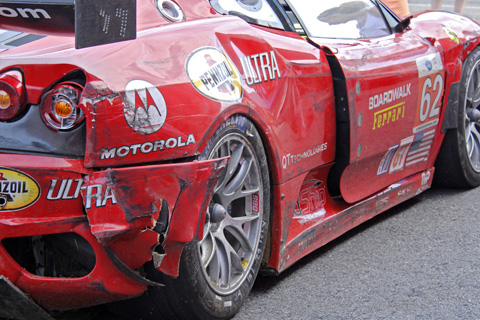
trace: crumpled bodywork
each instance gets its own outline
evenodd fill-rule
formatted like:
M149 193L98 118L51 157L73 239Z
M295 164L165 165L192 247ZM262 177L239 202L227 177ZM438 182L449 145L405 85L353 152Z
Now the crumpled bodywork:
M174 276L178 275L178 260L184 245L197 237L201 237L203 217L209 202L209 196L227 159L181 163L96 171L83 169L82 161L22 155L0 154L2 181L2 187L12 195L12 199L0 212L0 273L6 277L16 286L31 296L35 302L48 309L76 308L141 295L149 285L157 285L145 279L135 270L156 257L156 265L162 272ZM76 260L93 257L94 261L87 274L49 274L30 264L18 254L23 239L32 239L35 243L40 235L68 237L74 235L76 246L66 248ZM28 257L31 253L38 258L35 248L28 248L21 256ZM161 212L165 215L162 227L155 229ZM16 211L16 205L30 205L30 210ZM83 255L74 248L84 247L89 254ZM31 199L20 203L22 192ZM17 174L15 179L11 178L12 174Z
M125 264L132 269L136 269L152 259L152 253L160 241L160 235L164 236L165 240L162 246L165 252L163 261L157 263L156 267L161 271L172 276L178 276L178 263L183 246L194 239L202 238L202 223L209 204L209 198L221 171L225 167L226 159L179 164L137 167L120 169L109 169L97 172L90 176L86 177L82 193L92 233L103 246L110 247ZM159 224L168 219L168 227ZM168 214L168 217L160 217L161 214Z

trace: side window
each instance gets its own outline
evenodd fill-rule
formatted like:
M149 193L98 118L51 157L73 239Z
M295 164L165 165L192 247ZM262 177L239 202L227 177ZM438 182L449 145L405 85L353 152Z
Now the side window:
M210 0L210 4L214 10L221 14L234 15L241 17L248 22L268 27L283 29L285 29L272 8L266 0Z
M386 23L384 16L378 7L371 0L348 0L326 1L296 0L287 0L295 11L307 30L308 35L314 37L351 39L370 38L383 36L391 34L391 29Z

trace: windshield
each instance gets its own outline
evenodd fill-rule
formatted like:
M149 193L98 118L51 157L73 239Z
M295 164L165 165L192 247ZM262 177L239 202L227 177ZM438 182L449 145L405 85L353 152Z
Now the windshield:
M248 18L247 21L264 26L283 29L283 26L272 8L266 0L210 0L211 5L218 13L222 14L235 15Z
M350 39L369 38L387 35L391 33L381 12L377 6L370 0L335 0L329 1L319 0L315 1L309 0L286 0L289 4L303 24L309 37L333 38Z

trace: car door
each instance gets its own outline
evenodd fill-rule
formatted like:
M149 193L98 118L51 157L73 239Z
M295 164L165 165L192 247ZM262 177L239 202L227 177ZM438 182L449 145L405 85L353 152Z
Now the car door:
M345 80L346 96L340 98L348 100L349 146L347 164L341 176L340 189L343 198L348 202L355 202L367 197L412 174L426 169L429 152L437 130L443 93L444 73L441 56L430 42L417 36L402 24L395 28L400 21L376 1L366 0L339 0L327 3L301 0L288 1L300 20L310 40L336 58L341 68Z

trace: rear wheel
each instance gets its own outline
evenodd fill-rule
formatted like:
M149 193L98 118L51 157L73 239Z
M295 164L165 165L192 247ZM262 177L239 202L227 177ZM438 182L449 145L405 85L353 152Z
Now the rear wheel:
M438 158L436 164L436 173L434 182L439 186L464 188L473 187L480 185L480 50L478 47L468 56L464 63L460 85L458 117L457 128L447 132Z
M164 288L150 288L145 298L150 300L152 314L161 314L168 318L189 319L226 319L232 317L239 309L250 291L261 264L266 241L270 210L270 183L266 155L259 134L251 122L242 116L229 119L216 133L209 143L200 160L230 156L230 160L214 191L205 220L203 238L188 244L183 252L180 264L180 275L176 280L161 275L153 269L151 275L166 284Z

